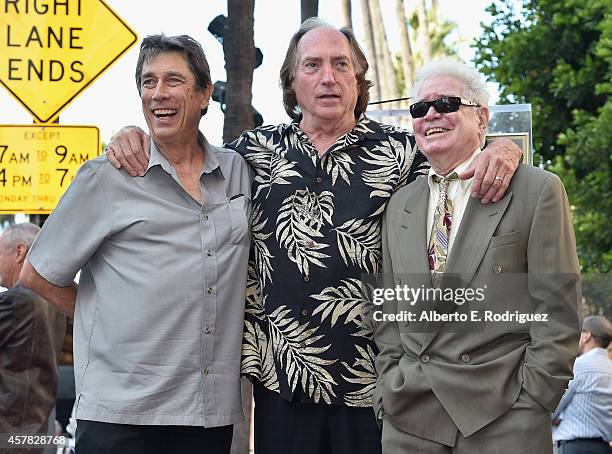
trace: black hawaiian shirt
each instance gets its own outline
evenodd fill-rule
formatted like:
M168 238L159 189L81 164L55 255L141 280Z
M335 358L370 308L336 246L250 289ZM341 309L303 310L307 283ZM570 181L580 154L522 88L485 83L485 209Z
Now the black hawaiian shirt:
M386 203L395 191L428 170L425 158L417 149L412 135L402 128L380 124L362 115L353 130L338 139L322 157L296 123L265 126L244 133L228 147L238 151L254 169L252 228L252 240L247 287L247 304L243 345L242 372L289 401L299 389L302 401L361 407L371 407L376 378L374 362L377 351L373 339L373 323L368 316L368 299L360 279L363 273L379 273L381 264L381 221Z

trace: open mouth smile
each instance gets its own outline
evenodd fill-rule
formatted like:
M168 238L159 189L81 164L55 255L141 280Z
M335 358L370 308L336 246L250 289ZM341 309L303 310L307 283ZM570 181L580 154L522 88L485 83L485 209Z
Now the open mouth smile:
M425 135L428 136L441 133L444 133L450 130L444 128L438 127L434 128L431 128L427 130Z
M176 115L177 111L178 110L172 109L153 109L153 113L156 117L161 118L167 118Z

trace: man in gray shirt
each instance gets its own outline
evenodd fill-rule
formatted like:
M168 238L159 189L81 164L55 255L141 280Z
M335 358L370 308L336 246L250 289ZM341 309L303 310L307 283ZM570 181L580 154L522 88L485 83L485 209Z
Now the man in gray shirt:
M234 152L212 146L198 130L199 121L207 109L212 89L209 69L201 46L190 37L154 35L143 39L136 70L136 80L151 138L151 156L144 177L135 179L123 171L117 172L104 156L85 163L34 243L21 275L23 283L75 318L74 348L76 387L77 453L147 453L188 452L229 453L233 424L243 419L240 393L239 370L249 243L248 214L250 207L249 171L243 159ZM81 269L78 290L72 279Z

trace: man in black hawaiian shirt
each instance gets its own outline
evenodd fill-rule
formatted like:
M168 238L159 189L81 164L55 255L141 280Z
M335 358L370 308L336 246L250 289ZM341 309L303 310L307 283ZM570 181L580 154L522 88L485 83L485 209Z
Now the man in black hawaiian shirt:
M377 352L373 339L373 327L366 316L368 301L360 278L363 273L379 273L381 257L381 217L388 199L397 189L415 179L427 166L424 157L417 151L413 136L401 128L377 123L364 116L369 97L368 63L350 28L338 30L315 18L305 21L292 38L281 72L285 109L294 122L249 130L229 146L239 152L254 169L252 234L242 366L242 372L253 380L255 400L255 454L380 454L380 434L372 408L372 394L376 381L374 361ZM507 141L492 143L479 157L473 190L485 202L501 198L517 165L521 150ZM109 156L119 167L119 161L135 176L139 169L138 162L147 156L138 147L143 133L132 127L114 138Z

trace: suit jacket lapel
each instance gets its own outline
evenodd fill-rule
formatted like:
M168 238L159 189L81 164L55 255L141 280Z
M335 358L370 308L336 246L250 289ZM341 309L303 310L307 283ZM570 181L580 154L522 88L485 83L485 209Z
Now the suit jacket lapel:
M404 212L398 234L398 240L402 265L402 272L409 273L412 279L417 274L426 276L426 285L431 287L431 280L429 277L429 268L427 250L427 241L426 237L427 229L427 212L429 200L429 189L427 183L427 178L420 178L412 184L418 185L415 190L410 192L404 204ZM418 282L419 286L425 282ZM417 284L414 281L412 285Z
M490 240L506 210L512 197L510 190L501 201L483 206L478 199L470 199L467 206L450 254L447 261L446 273L460 275L463 282L468 285L472 279L487 250Z
M512 193L509 189L504 198L495 203L484 205L478 200L470 198L460 224L458 233L454 240L452 249L447 261L446 269L441 282L440 288L456 288L459 282L462 287L467 287L471 282L478 267L482 261L487 250L490 240L506 210L512 197ZM430 344L441 328L443 324L436 324L434 329L426 335L422 348L422 352ZM436 305L435 310L441 313L448 313L456 309L456 304L442 306Z

